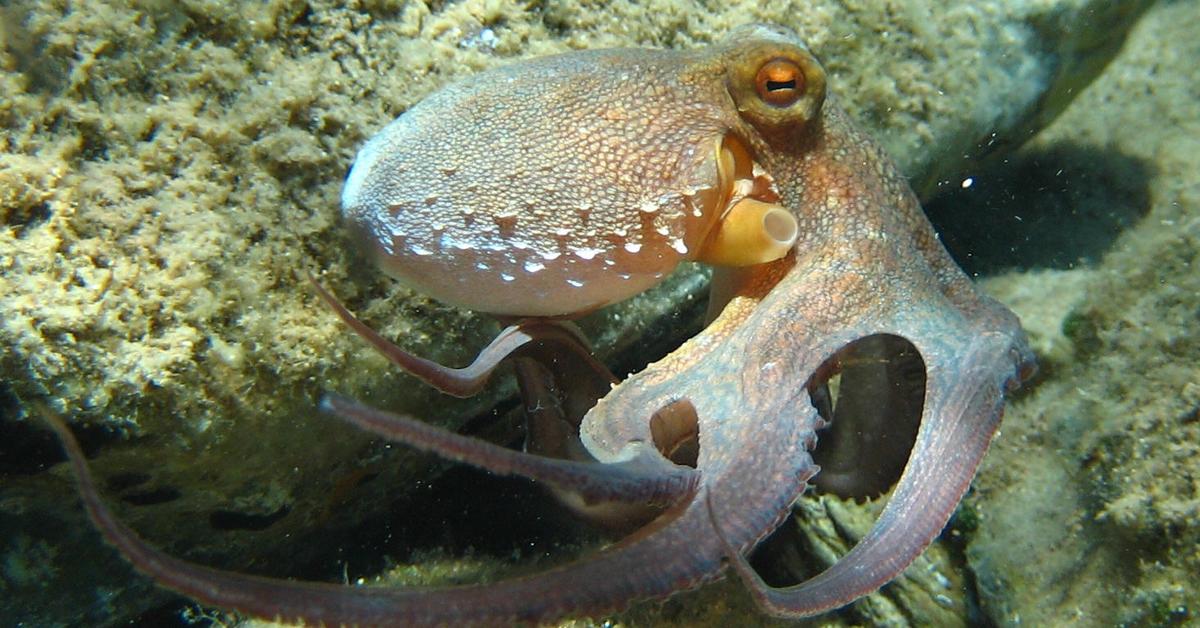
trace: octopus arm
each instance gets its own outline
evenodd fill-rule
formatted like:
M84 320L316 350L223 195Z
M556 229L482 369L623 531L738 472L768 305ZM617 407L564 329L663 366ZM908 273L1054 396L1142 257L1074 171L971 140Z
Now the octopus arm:
M310 281L318 295L348 327L371 345L390 361L405 371L444 393L463 398L472 396L480 391L500 364L507 358L521 351L559 351L567 354L582 367L615 383L615 379L604 365L598 362L591 353L585 340L566 323L553 320L528 319L507 327L465 368L452 368L412 354L402 349L359 320L329 292L310 276Z
M920 430L909 460L895 490L874 526L851 551L821 574L795 586L777 588L767 585L728 539L709 502L709 517L735 570L762 609L775 616L795 618L808 617L840 607L877 590L902 572L940 533L970 483L1001 418L1005 391L1016 386L1032 367L1031 356L1012 354L1010 337L1001 333L979 333L958 347L921 346L930 364L926 404Z
M434 453L447 459L472 465L499 475L518 475L576 495L588 504L604 502L640 503L663 506L671 504L695 492L699 474L689 467L673 464L649 446L632 449L625 461L613 463L604 463L559 459L512 450L477 438L462 435L412 418L375 409L332 394L322 402L322 408L365 430L390 440Z
M718 543L695 539L697 530L707 526L701 508L693 508L694 499L681 501L627 539L578 561L536 574L486 584L433 588L350 587L338 584L290 581L219 570L175 558L147 543L125 524L121 523L103 502L77 441L62 419L47 412L46 419L58 434L77 478L86 511L102 534L140 571L162 585L198 601L254 616L317 625L391 626L508 625L520 622L535 623L570 615L580 616L622 608L635 600L661 596L711 580L720 573L721 551Z

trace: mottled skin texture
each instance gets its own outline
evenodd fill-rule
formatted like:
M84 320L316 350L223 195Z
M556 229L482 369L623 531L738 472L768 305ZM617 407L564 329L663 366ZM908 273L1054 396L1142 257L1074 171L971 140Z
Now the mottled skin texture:
M707 51L642 53L627 51L600 56L613 61L591 80L617 83L634 69L652 66L661 74L677 63L671 87L634 89L638 102L619 99L625 112L648 123L671 121L662 131L683 146L647 146L623 156L631 176L684 180L696 173L687 160L656 158L699 154L711 131L735 134L774 181L775 190L801 227L793 253L773 263L717 272L713 323L673 353L616 386L583 417L579 436L594 462L579 463L497 450L416 423L333 399L326 406L365 428L499 472L526 475L595 500L668 503L652 521L625 539L587 558L540 574L482 585L432 589L367 589L273 580L212 570L171 558L142 543L104 508L66 429L59 425L82 483L85 502L102 532L137 566L164 585L211 604L263 616L301 619L313 623L375 625L504 624L610 612L639 599L664 596L718 578L730 561L765 610L781 616L802 617L834 609L880 587L903 570L939 532L967 487L1000 419L1004 394L1032 372L1032 358L1016 317L975 288L944 251L909 187L877 145L861 134L830 96L800 117L751 106L737 81L746 64L760 64L773 53L807 55L790 33L762 27L740 31ZM855 369L846 350L867 337L915 349L924 365L924 402L910 458L878 523L854 549L826 572L793 588L771 589L741 558L780 523L817 470L810 455L826 422L817 410L826 381L838 368ZM693 418L700 437L695 469L669 463L648 446L669 449L652 432L653 414L669 406L685 427ZM889 385L866 389L879 396L879 418L892 414ZM553 121L564 130L583 123L567 111ZM506 108L520 113L525 93L513 90ZM497 343L516 346L529 340L519 329ZM590 94L621 94L621 88L602 84ZM462 161L463 172L489 159L476 156ZM447 138L450 156L464 154ZM823 80L808 82L809 89L824 89ZM701 100L679 100L683 92ZM690 121L700 111L703 125Z
M634 295L657 283L681 261L696 259L720 214L716 152L727 133L740 137L752 132L738 113L724 82L735 47L685 52L630 49L588 51L536 59L486 72L441 90L407 111L361 149L342 194L343 213L364 236L385 271L442 300L472 309L505 315L560 316L582 313Z
M582 430L591 451L610 449L633 438L647 438L645 421L619 421L684 397L695 405L699 419L701 484L725 538L737 551L748 551L785 516L813 471L808 453L822 423L805 388L823 363L851 341L875 334L893 334L911 341L928 365L926 400L920 432L906 471L874 529L846 558L817 578L785 593L758 588L763 604L782 615L806 615L837 607L885 583L906 566L940 531L965 490L1000 418L1003 393L1031 369L1032 359L1015 315L979 292L945 253L908 186L877 146L857 130L835 104L827 100L820 128L793 151L772 152L766 164L779 183L787 206L797 209L802 235L795 256L742 274L731 303L707 329L662 361L633 376L607 396L586 419ZM636 550L654 555L662 590L720 570L721 542L704 531L710 524L703 505L693 502L678 520Z

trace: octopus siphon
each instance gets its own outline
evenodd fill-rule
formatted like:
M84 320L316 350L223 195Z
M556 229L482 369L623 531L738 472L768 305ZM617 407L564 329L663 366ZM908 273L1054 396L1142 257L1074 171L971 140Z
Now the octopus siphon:
M324 625L501 625L607 613L718 579L731 568L767 614L798 619L834 610L880 588L909 565L940 532L966 490L1000 422L1005 396L1033 374L1034 360L1016 315L980 292L947 254L907 183L882 150L856 127L827 91L823 67L794 33L759 24L738 29L707 48L685 51L626 49L582 51L514 63L445 87L400 116L362 147L343 188L342 211L385 272L445 302L494 314L508 325L467 368L450 368L407 353L356 319L314 280L315 290L351 328L403 369L450 395L471 396L501 364L512 364L528 409L525 450L508 449L330 394L322 408L383 437L501 474L521 475L542 484L578 513L628 535L568 565L492 583L430 588L368 588L273 579L212 569L170 556L143 541L105 506L76 441L61 419L48 417L64 444L90 518L126 559L160 585L207 604L256 616ZM707 327L669 355L617 383L569 320L648 289L686 260L714 266ZM864 498L892 490L878 521L854 548L824 572L795 586L768 586L744 557L781 523L809 485L840 495Z

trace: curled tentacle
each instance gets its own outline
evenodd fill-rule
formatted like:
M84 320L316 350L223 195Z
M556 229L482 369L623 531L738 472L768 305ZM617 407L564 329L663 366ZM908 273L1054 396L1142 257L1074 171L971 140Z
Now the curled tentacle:
M479 392L495 370L505 359L522 350L532 350L553 345L593 372L600 374L612 382L616 381L607 368L593 357L585 341L564 323L551 320L526 320L503 329L492 342L480 352L471 365L461 368L452 368L412 354L400 348L363 323L312 277L310 281L319 296L348 327L374 347L389 360L405 371L443 392L458 397L469 397Z
M620 609L635 600L661 596L711 580L720 572L721 547L711 540L698 538L695 531L707 525L691 499L684 500L625 540L578 561L534 575L478 585L429 588L370 588L269 578L219 570L172 557L144 541L132 529L120 522L104 503L76 439L62 419L46 411L44 417L58 435L78 481L81 497L90 518L106 539L140 571L164 586L204 603L256 616L321 625L347 625L366 626L509 625L520 622L533 623L570 615L586 615Z
M851 551L818 576L792 587L776 588L767 585L726 537L716 505L707 503L710 519L734 567L760 607L773 615L793 618L808 617L840 607L880 588L906 568L940 533L969 484L1002 416L1004 393L1028 376L1031 362L1021 346L1005 351L1004 344L1012 345L1012 338L1005 334L983 332L962 349L930 368L926 408L918 437L901 479L876 523ZM961 365L962 370L939 368L950 364Z

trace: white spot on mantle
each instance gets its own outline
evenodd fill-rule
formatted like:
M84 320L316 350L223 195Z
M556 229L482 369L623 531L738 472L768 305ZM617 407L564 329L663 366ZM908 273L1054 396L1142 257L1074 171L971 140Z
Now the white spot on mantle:
M574 255L584 260L592 260L604 250L586 247L573 250Z

